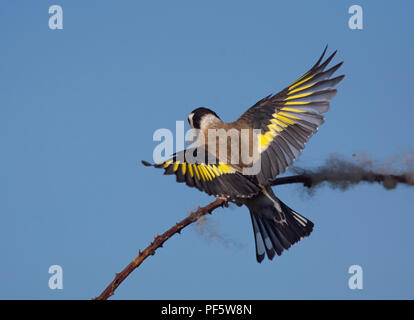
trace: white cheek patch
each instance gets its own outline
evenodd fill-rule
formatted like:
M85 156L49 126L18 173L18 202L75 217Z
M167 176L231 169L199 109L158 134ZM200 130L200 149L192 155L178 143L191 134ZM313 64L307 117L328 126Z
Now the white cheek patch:
M188 120L190 124L191 129L192 128L194 128L193 121L194 113L192 113L188 116Z

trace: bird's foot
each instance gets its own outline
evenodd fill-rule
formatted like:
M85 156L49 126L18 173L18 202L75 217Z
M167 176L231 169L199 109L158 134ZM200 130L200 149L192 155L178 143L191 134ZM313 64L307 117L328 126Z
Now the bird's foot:
M216 200L221 201L223 201L222 205L223 207L227 207L229 206L228 201L229 203L229 198L224 196L220 196L216 198Z

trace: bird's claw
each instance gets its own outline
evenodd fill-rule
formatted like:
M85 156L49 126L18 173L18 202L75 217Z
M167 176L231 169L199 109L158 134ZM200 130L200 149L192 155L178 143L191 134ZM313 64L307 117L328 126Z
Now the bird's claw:
M222 196L218 197L217 196L217 200L223 201L222 205L223 207L227 207L229 206L228 201L229 203L229 198Z

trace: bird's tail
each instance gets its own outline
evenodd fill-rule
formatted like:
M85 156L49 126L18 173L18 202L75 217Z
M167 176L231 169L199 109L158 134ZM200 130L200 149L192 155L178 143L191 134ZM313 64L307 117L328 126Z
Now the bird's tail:
M255 240L256 252L256 256L259 263L263 260L266 252L269 259L272 260L275 255L275 253L280 256L283 250L288 248L312 232L314 224L312 222L291 209L276 197L270 186L254 197L246 200L245 204L249 209L251 216Z

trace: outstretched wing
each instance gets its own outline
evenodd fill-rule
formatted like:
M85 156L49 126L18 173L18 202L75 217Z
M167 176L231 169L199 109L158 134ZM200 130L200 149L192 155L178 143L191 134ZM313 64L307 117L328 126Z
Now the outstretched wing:
M251 197L255 195L260 191L260 187L248 178L237 171L227 164L221 163L214 157L208 153L201 147L184 150L175 154L172 158L157 164L152 165L145 161L141 161L145 165L164 169L164 174L169 175L175 174L177 182L185 182L188 186L197 188L202 191L214 196L223 196L233 198L240 198Z
M342 75L331 79L335 71L341 66L342 62L324 71L336 53L336 51L323 62L323 58L326 52L326 48L314 66L300 78L277 94L268 96L258 102L241 116L238 120L248 122L255 129L260 129L261 133L258 137L258 145L260 149L261 172L257 175L259 183L265 183L284 171L295 159L301 152L306 143L324 121L322 114L329 110L329 102L336 94L338 90L332 89L345 77Z

